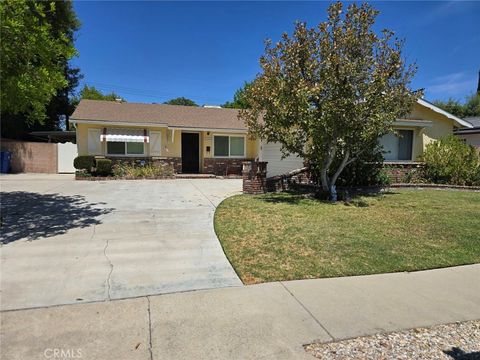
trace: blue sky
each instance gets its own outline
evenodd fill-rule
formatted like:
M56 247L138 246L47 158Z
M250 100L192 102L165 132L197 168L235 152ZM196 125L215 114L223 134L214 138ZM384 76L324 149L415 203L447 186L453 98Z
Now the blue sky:
M253 79L259 71L258 60L264 49L263 41L267 38L277 40L283 31L291 32L296 20L306 21L311 27L326 19L327 2L106 2L75 1L74 6L82 25L75 42L80 54L73 62L84 74L83 82L105 91L115 91L131 102L163 102L174 97L185 96L201 104L220 104L232 99L233 93L244 81ZM381 12L377 19L376 29L389 28L406 41L405 54L407 60L417 62L419 70L413 82L413 88L425 88L428 100L454 98L462 100L476 90L480 60L480 2L471 1L429 2L384 2L370 2Z

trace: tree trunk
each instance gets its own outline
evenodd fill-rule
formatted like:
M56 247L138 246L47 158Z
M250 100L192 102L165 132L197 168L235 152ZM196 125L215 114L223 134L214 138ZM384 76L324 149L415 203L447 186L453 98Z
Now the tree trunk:
M330 153L323 165L321 169L321 180L322 190L323 194L320 194L321 198L326 198L335 203L338 199L336 188L336 182L339 176L342 172L346 166L355 160L355 158L350 158L350 151L346 150L342 161L331 178L328 177L328 170L333 160L336 151Z
M349 158L350 154L349 150L346 150L344 157L341 163L335 173L330 180L330 185L329 189L330 193L330 198L332 202L336 202L337 200L336 182L339 176L345 167L348 163Z
M328 170L332 163L336 154L336 146L332 145L331 149L328 153L323 163L323 165L320 171L320 178L321 182L322 190L325 194L330 192L330 181L328 177Z

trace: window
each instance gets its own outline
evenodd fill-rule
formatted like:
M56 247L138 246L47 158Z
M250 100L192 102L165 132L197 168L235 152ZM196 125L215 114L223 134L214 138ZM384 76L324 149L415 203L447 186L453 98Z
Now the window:
M121 142L107 142L107 152L108 154L117 155L124 155L125 153L125 143Z
M127 150L127 154L136 155L142 155L144 152L144 143L134 142L127 142L126 144Z
M245 157L245 136L220 136L214 135L214 157Z
M379 142L383 146L384 152L384 159L388 161L396 161L403 160L408 161L412 160L413 131L414 130L397 130L398 136L396 134L392 133L387 134L380 138Z
M214 136L214 156L221 156L228 157L229 155L229 137L227 136Z
M107 155L144 155L144 142L107 142Z

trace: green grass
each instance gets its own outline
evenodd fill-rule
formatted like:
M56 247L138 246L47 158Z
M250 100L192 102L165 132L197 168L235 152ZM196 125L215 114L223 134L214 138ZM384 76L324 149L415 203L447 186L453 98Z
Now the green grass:
M269 194L256 196L240 195L226 199L217 209L215 216L215 229L227 256L244 283L254 283L270 281L355 275L428 269L480 262L480 193L442 190L396 190L382 195L361 197L348 204L340 203L332 204L289 193Z

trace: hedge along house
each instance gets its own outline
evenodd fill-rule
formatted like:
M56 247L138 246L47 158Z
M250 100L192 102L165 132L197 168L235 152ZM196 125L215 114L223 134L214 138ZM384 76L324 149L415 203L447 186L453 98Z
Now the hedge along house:
M242 170L242 162L248 159L254 159L257 155L257 141L248 138L246 125L238 119L238 110L209 107L201 107L155 104L148 104L90 100L81 100L69 121L76 125L78 155L93 155L118 160L144 160L172 165L176 173L206 173L218 175L240 175Z
M267 169L267 177L288 173L303 166L303 159L295 156L282 157L279 143L268 143L250 138L245 124L238 119L238 110L232 109L152 104L126 103L90 100L82 100L69 120L76 125L78 155L92 155L120 160L129 160L138 159L171 164L177 173L208 173L218 175L241 175L243 161L257 159L268 162ZM472 128L471 124L439 108L423 99L419 99L408 116L395 120L394 127L396 134L387 134L379 140L385 151L385 162L395 169L400 169L399 176L413 166L417 166L426 145L430 142L452 134L455 129Z

